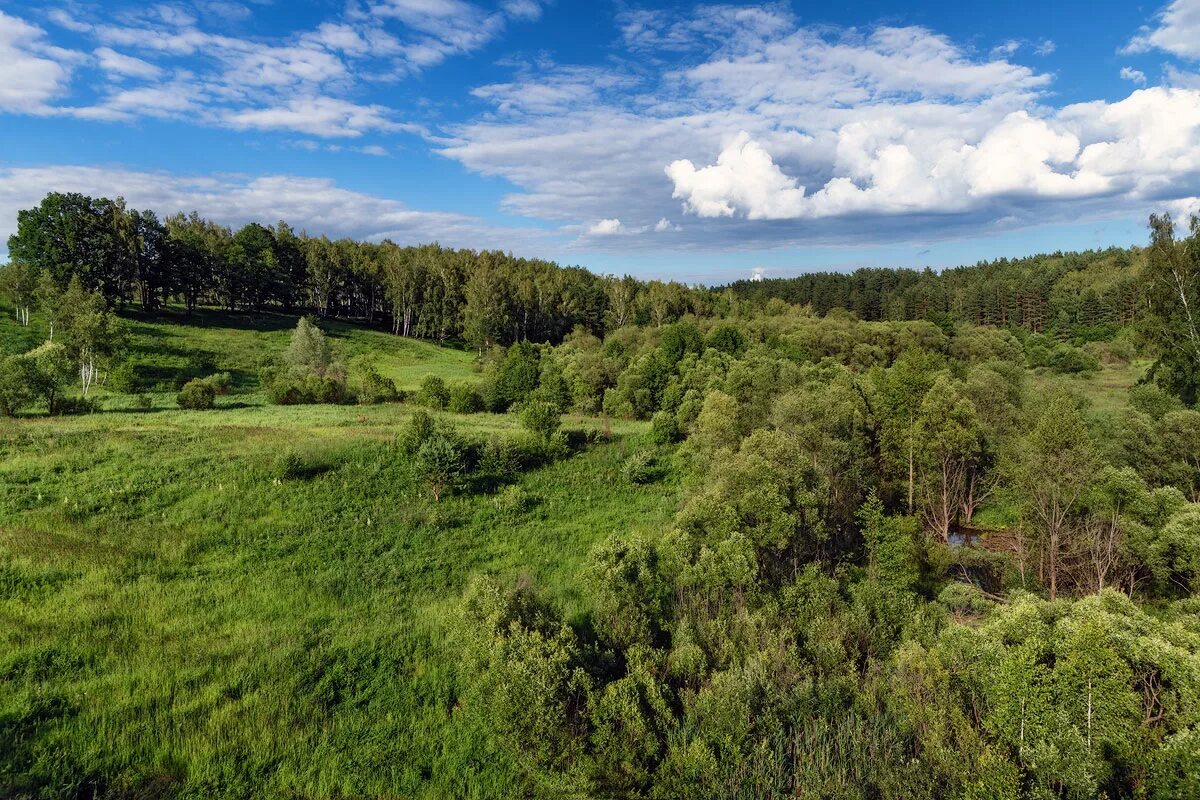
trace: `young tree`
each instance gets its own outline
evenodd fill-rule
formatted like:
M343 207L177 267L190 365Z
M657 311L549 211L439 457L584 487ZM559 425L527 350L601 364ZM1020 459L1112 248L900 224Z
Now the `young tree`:
M1152 369L1158 382L1180 397L1189 405L1193 405L1200 394L1200 217L1192 216L1190 237L1176 241L1174 224L1169 214L1150 216L1151 240L1144 273L1145 291L1150 310L1142 319L1142 328L1158 348L1159 357Z
M331 364L331 352L329 344L323 332L306 317L300 317L292 335L283 359L293 371L309 372L322 376Z
M880 375L877 381L878 401L878 414L880 418L880 445L891 474L900 476L906 488L906 510L911 514L916 512L916 491L918 440L918 420L922 401L933 382L936 369L940 366L940 359L934 354L918 350L911 350L906 352L888 369Z
M35 295L42 270L31 264L15 261L0 269L0 288L10 299L14 306L14 311L18 324L25 326L30 325L30 309L35 301Z
M922 507L927 527L944 542L949 540L950 531L963 506L969 480L981 460L982 434L973 404L963 396L949 376L943 374L937 378L922 400L916 426L920 449L919 459Z
M62 337L70 354L78 367L82 392L86 396L98 377L100 369L122 348L124 337L124 331L119 319L107 309L103 297L97 292L86 291L77 277L72 279L62 299L59 313Z
M549 441L561 424L561 417L558 408L553 404L548 402L534 400L525 403L521 408L521 423L525 428L543 441Z
M442 495L456 486L460 480L465 469L465 455L462 447L456 436L444 430L435 429L418 448L415 455L415 464L417 471L428 487L433 496L435 502L439 502Z
M1016 468L1016 482L1024 502L1023 525L1032 528L1041 546L1050 599L1057 598L1062 552L1072 529L1073 517L1082 494L1092 481L1094 458L1088 432L1076 405L1069 396L1058 394L1049 399L1024 442Z

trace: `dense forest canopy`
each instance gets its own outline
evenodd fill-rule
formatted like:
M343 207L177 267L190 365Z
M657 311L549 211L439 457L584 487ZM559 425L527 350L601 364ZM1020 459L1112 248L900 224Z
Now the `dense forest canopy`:
M148 772L144 742L111 756L92 747L89 725L124 734L70 682L127 653L74 654L60 618L30 617L0 673L17 688L1 711L17 722L5 773L26 796L130 795L453 796L576 798L1183 798L1200 794L1200 220L1181 233L1169 217L1151 217L1148 247L1003 260L943 271L863 270L707 288L612 277L498 253L327 240L252 223L235 232L193 215L167 218L76 195L53 195L21 216L2 278L16 319L5 330L39 335L0 359L0 413L21 418L95 410L94 388L144 404L115 430L64 430L81 447L170 434L149 411L217 420L181 435L180 447L208 452L200 513L184 493L93 476L104 464L59 461L55 442L20 418L3 445L15 456L0 521L13 526L63 526L102 538L129 522L202 526L203 543L132 550L120 569L97 569L89 579L134 597L155 581L270 567L332 604L298 623L293 650L233 678L195 678L218 711L178 709L172 679L144 688L176 733ZM347 606L347 628L407 614L395 598L416 587L439 594L418 636L411 618L344 649L308 645ZM270 427L353 442L331 463L311 463L295 451L273 453L270 468L238 461ZM568 577L548 586L504 537L519 527L550 540L544 518L573 531L550 546ZM0 564L14 613L49 613L54 587L33 566ZM224 344L200 366L164 367L181 341L223 321L229 343L262 325L247 356ZM212 735L206 724L245 700L316 723ZM397 345L423 349L416 386L397 387L375 356ZM674 502L657 527L634 529L624 511L653 491ZM573 519L591 513L584 531L526 487L569 496ZM312 406L267 425L255 405ZM463 359L447 382L433 359L454 352ZM272 626L297 604L269 600ZM471 344L468 354L414 340ZM346 347L369 334L372 346L352 355ZM174 471L181 485L201 458ZM147 459L141 440L122 457ZM503 551L515 568L492 569ZM397 696L417 711L396 715Z

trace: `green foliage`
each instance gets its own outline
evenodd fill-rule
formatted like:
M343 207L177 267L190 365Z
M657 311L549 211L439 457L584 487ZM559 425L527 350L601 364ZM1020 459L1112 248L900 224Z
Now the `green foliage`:
M475 385L467 382L458 382L450 385L447 408L454 413L471 414L483 411L485 407L483 395Z
M415 402L428 408L435 409L444 409L449 401L450 395L445 382L439 375L428 375L421 383L420 387L414 397Z
M663 445L677 442L683 437L675 415L669 411L663 410L655 413L651 420L651 439L657 444Z
M507 350L503 358L498 364L495 372L490 378L486 393L487 404L492 411L505 412L510 406L523 402L537 389L540 379L540 354L537 348L528 342L519 342Z
M653 482L660 477L662 471L658 468L656 459L653 454L647 451L638 451L628 457L621 466L621 474L625 481L634 485L639 485Z
M212 385L206 381L199 379L194 379L183 386L175 399L180 408L191 410L205 410L212 409L215 404L216 391Z
M44 377L35 360L26 356L5 356L0 359L0 415L11 417L34 402L42 393L41 388Z
M525 403L520 408L520 417L522 426L528 431L544 441L549 441L551 437L561 427L561 416L558 408L552 404L544 401L533 400Z
M413 463L416 471L428 488L435 502L439 502L444 494L455 489L460 483L466 470L466 457L462 443L452 431L435 429L420 445L413 456Z

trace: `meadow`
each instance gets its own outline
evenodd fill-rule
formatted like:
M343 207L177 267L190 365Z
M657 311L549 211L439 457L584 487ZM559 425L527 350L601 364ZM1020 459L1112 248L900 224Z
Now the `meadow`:
M503 796L514 784L516 769L476 731L474 710L459 705L455 678L454 607L467 580L479 573L530 579L554 587L567 608L580 609L571 578L594 541L614 533L656 532L671 519L678 487L670 480L638 487L618 478L628 453L645 447L646 423L615 422L612 440L518 477L532 507L515 511L497 504L491 494L465 492L433 503L396 446L396 435L414 409L407 405L264 407L253 380L256 359L285 347L288 324L239 326L236 318L212 315L193 325L133 319L133 350L161 349L163 380L209 357L238 376L237 389L210 412L174 410L171 392L151 394L156 408L141 412L110 396L102 413L73 417L0 420L0 752L0 795L36 797L153 796L454 797ZM368 352L403 387L428 373L470 380L471 354L334 323L326 328L347 355ZM518 426L510 415L447 415L465 435L509 434ZM300 474L279 474L280 453L296 453ZM599 420L567 416L567 429L601 425Z

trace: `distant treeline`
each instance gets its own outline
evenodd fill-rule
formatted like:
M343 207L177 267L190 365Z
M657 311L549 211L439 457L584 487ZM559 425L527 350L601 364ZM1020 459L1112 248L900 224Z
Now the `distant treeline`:
M629 324L664 325L689 314L706 318L750 315L784 303L809 307L819 315L843 307L864 320L950 319L1086 338L1106 338L1118 326L1136 321L1145 304L1139 289L1145 251L1115 249L1001 260L947 270L863 269L848 274L817 273L794 278L738 282L719 288L688 287L680 283L599 276L584 269L499 252L330 239L296 231L284 221L270 227L252 222L235 231L191 213L159 219L155 212L128 209L123 201L52 192L35 208L18 212L18 231L8 240L12 261L32 271L47 271L63 289L73 277L115 306L136 302L150 310L171 302L246 310L310 310L318 314L390 323L396 334L438 340L463 339L481 346L527 340L557 343L578 325L597 335ZM9 293L22 303L11 284L36 285L32 273L23 282L9 275Z
M863 268L850 273L814 273L792 278L734 282L729 288L758 307L774 299L791 304L808 305L821 316L835 308L845 308L867 321L933 319L946 315L967 322L1005 327L1023 327L1037 333L1054 331L1066 334L1128 324L1136 320L1144 298L1139 294L1140 272L1144 259L1143 250L1111 248L1107 250L1039 255L1018 259L1003 259L937 272L930 270Z

